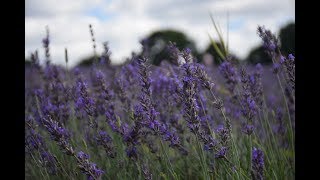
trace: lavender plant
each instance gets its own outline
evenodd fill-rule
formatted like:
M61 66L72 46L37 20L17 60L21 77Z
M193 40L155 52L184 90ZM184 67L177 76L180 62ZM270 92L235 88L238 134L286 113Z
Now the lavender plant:
M91 67L76 67L69 69L51 63L49 31L43 41L45 66L40 65L41 59L36 51L31 54L32 64L26 71L25 100L26 128L25 146L26 152L26 179L183 179L294 179L295 171L294 145L295 123L295 57L290 53L287 58L281 54L278 38L271 31L259 26L257 31L262 40L264 48L273 61L271 66L258 64L254 66L234 63L225 48L219 52L223 61L219 67L209 67L198 63L188 47L181 50L173 43L169 43L166 49L170 56L169 61L164 61L158 66L150 65L150 47L146 46L147 39L141 41L142 51L141 55L133 54L124 65L111 65L110 49L107 43L103 44L104 51L101 55L100 62L96 59ZM90 31L95 57L98 57L93 30L90 24Z

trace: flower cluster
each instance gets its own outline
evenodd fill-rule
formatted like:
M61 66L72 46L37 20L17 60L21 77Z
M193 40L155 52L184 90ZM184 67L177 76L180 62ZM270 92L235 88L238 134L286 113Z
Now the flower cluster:
M238 83L238 78L236 70L231 63L232 62L224 61L219 67L219 69L222 74L226 80L227 86L229 91L232 93L234 92L235 88Z
M98 56L96 49L96 41L90 24L94 53L94 62L88 67L81 65L72 68L64 67L50 63L49 44L49 34L43 41L47 63L42 66L37 52L31 53L32 65L26 67L25 101L26 123L25 147L26 159L26 178L31 179L45 179L49 178L60 179L128 179L134 177L140 179L191 179L246 179L250 176L254 179L294 179L295 105L295 58L293 54L282 55L279 41L271 32L263 27L258 27L258 34L262 38L264 47L274 64L249 64L234 61L234 57L225 51L223 62L216 66L201 63L197 54L193 54L194 49L178 46L174 42L162 49L165 58L159 64L153 53L157 49L152 47L152 38L141 40L142 50L138 55L134 53L121 65L112 65L108 44L104 42L104 52Z
M255 179L260 180L264 179L264 153L260 149L254 148L253 147L252 156L252 178Z
M103 131L99 131L95 138L98 144L104 147L104 148L106 152L109 157L114 158L116 155L116 151L114 149L114 145L113 145L111 137L106 133L108 132Z
M95 163L93 163L89 162L89 155L84 153L84 152L81 151L77 153L77 160L79 169L86 175L88 180L94 180L99 179L104 172L103 170L99 169Z

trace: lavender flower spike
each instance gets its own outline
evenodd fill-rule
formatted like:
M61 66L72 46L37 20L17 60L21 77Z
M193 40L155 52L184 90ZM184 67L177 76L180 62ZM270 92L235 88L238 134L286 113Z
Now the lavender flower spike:
M89 162L89 155L84 153L85 152L79 151L77 155L78 166L82 172L83 173L87 175L87 180L99 179L104 172L104 171L101 170L97 168L96 164L94 163Z
M252 175L253 179L261 180L263 179L264 163L264 154L262 150L255 148L254 148L252 152Z

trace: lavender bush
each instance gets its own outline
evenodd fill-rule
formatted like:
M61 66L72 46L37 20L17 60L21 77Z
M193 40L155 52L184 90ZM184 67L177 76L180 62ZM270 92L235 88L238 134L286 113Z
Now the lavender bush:
M198 63L191 53L190 49L178 49L174 43L168 44L168 49L175 62L164 61L158 66L149 65L148 48L144 46L142 56L134 55L122 66L111 66L108 44L104 43L105 50L100 59L96 58L93 66L85 68L77 67L73 69L64 68L51 63L49 29L43 41L45 66L40 66L38 52L31 54L32 66L26 69L25 101L26 129L25 143L26 165L25 171L26 179L176 179L294 179L295 173L295 117L295 55L284 56L279 49L280 45L276 36L260 25L257 31L262 40L265 50L273 60L273 66L235 64L231 57L226 54L224 61L219 67L207 67ZM96 44L92 27L90 26L95 56Z

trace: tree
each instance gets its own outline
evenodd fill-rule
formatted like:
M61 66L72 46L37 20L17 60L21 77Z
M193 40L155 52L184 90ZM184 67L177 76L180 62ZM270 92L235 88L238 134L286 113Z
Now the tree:
M260 46L253 48L250 52L246 59L247 62L251 64L255 64L259 63L264 64L270 64L272 63L272 59L271 58L265 51L264 47L261 44Z
M169 30L162 30L156 31L152 33L145 38L143 39L143 43L146 47L147 54L152 64L157 65L159 65L163 59L169 60L170 59L170 55L167 49L167 46L170 41L176 44L177 48L181 50L185 48L190 48L192 53L196 58L200 57L199 53L198 53L194 42L190 39L183 33L179 31L175 30Z
M281 29L279 34L280 38L281 46L281 52L285 55L287 55L291 53L295 54L295 23L289 23L289 24L282 28Z
M111 54L110 50L108 46L108 42L104 42L103 44L104 48L104 52L100 55L93 55L83 59L77 66L91 66L94 62L102 64L109 66L111 62L110 56ZM66 52L67 54L67 49ZM66 56L67 58L67 55Z
M31 67L31 60L27 59L25 59L25 65L26 69L27 67Z
M95 60L95 56L93 55L91 56L89 56L81 60L77 65L78 66L87 67L93 65L93 64ZM107 61L102 62L102 56L96 56L96 59L97 63L102 64L106 64L104 65L109 66L109 63L108 65Z
M202 59L204 55L208 53L209 54L212 56L214 63L214 64L218 65L222 63L225 60L221 58L218 53L215 49L213 45L211 44L213 43L210 43L202 54ZM230 59L236 63L240 62L239 61L239 57L238 59L235 55L231 54L228 54L233 57ZM219 49L223 49L223 47L221 43L220 42L216 42L217 45Z
M79 62L77 66L83 66L84 67L91 66L95 60L95 58L94 56L90 56L88 57L87 57L83 59ZM99 60L99 57L95 57L98 59L96 60Z

